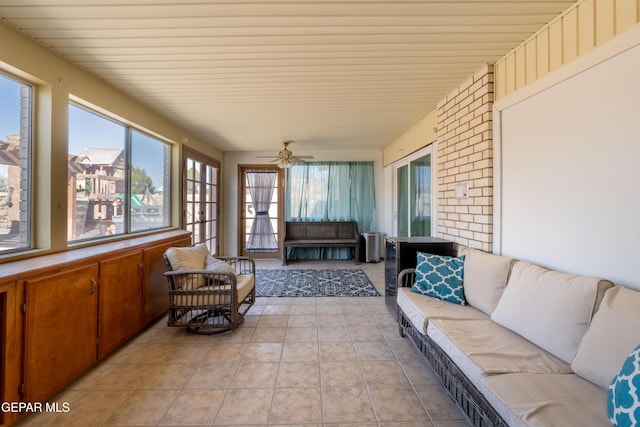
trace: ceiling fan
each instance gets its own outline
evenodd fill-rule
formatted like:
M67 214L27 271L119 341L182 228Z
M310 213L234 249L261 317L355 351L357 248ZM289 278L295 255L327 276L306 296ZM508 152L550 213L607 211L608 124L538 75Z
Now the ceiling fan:
M281 168L289 168L292 164L297 163L305 162L306 160L313 159L313 156L294 156L292 152L288 148L289 145L295 141L289 140L281 140L280 142L284 148L280 150L277 156L256 156L259 158L273 158L272 162L276 163L277 161L277 166Z

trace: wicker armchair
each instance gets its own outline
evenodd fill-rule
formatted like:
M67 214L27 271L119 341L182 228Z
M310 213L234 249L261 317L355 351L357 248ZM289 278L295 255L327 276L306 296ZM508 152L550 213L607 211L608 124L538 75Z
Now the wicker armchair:
M204 245L196 245L188 248L170 248L163 254L167 270L166 275L169 288L169 307L168 326L185 327L190 332L202 334L211 334L223 332L237 328L243 321L244 315L255 302L255 262L247 257L212 257ZM200 260L204 253L204 261Z

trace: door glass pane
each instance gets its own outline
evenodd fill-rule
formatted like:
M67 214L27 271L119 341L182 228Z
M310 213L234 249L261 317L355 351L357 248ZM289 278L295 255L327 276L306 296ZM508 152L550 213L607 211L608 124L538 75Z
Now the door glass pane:
M278 237L278 193L277 189L279 171L265 170L249 170L244 172L244 183L245 187L244 196L244 229L245 235L244 250L248 252L279 252Z
M409 236L409 203L408 166L405 165L397 169L397 233L398 237L405 237Z
M411 207L410 211L411 215L410 220L410 236L431 236L431 174L430 155L426 155L410 163L410 178L411 182L410 189L410 199Z

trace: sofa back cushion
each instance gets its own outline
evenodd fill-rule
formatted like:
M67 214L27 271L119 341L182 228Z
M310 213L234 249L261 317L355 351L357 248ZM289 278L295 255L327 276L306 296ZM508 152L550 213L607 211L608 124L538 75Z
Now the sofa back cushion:
M507 281L514 259L496 255L470 248L465 248L459 254L465 256L464 267L464 283L463 285L465 297L468 304L480 310L486 314L491 315L498 303L507 283Z
M611 287L612 283L595 277L577 276L550 270L522 261L517 261L514 265L505 290L491 317L495 322L515 332L564 361L570 363L586 331L601 294L606 288Z
M576 373L604 389L607 388L629 354L640 342L640 292L619 286L615 286L606 292L598 310L594 315L590 325L571 363L572 368Z

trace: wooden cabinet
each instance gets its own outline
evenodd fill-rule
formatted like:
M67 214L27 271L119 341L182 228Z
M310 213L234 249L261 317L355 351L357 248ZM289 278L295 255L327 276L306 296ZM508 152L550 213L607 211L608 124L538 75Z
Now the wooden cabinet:
M23 281L26 292L25 303L22 310L25 311L25 322L24 387L25 401L44 401L54 393L91 367L96 361L97 322L98 316L98 263L71 268L67 271Z
M132 252L125 252L100 263L98 343L98 357L101 358L108 354L141 329L143 316L142 279L142 249Z
M169 306L168 285L164 273L166 269L163 258L163 254L169 247L176 246L187 246L191 244L191 236L186 237L167 243L143 249L143 299L144 303L143 318L143 325L147 325L157 319L168 311Z
M102 357L112 352L149 323L163 315L168 309L168 288L163 274L165 270L162 254L168 247L190 245L191 234L181 229L164 232L0 264L0 396L3 402L15 402L21 400L32 402L44 402L95 364ZM0 412L0 424L4 425L13 421L14 414Z
M21 363L21 343L19 340L20 332L17 324L18 312L18 305L16 302L16 281L8 281L0 284L0 380L0 402L14 402L20 400L19 391L17 386L20 382ZM15 418L15 414L10 412L0 411L0 425L6 425Z

